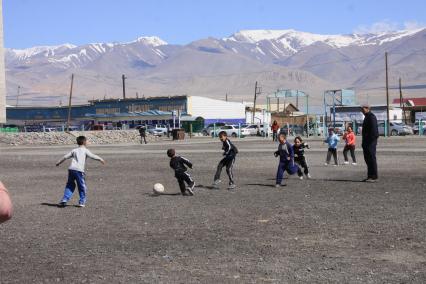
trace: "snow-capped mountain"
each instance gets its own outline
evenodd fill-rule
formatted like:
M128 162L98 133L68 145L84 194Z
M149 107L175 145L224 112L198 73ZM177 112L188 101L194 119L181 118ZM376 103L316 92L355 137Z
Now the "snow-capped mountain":
M195 41L187 45L172 45L157 37L141 37L126 43L95 43L78 46L67 44L55 46L42 46L19 50L15 49L6 49L7 86L9 99L13 98L18 85L28 94L28 99L37 96L42 97L47 103L52 98L66 94L70 73L75 73L84 92L81 96L81 100L103 97L107 94L118 98L120 91L120 76L125 73L128 78L128 86L136 92L152 95L164 95L182 93L204 95L213 97L234 93L240 99L251 97L253 80L264 81L271 91L277 88L296 88L320 94L326 88L336 88L353 87L362 92L370 88L383 85L383 52L388 51L390 55L391 80L400 77L408 84L423 84L426 80L426 60L424 55L426 43L426 29L418 29L375 34L323 35L291 30L244 30L222 39L208 38Z
M281 44L286 48L296 53L303 48L319 42L326 44L332 47L338 48L350 46L378 45L412 35L422 30L423 29L397 31L378 34L359 34L337 35L323 35L297 31L289 29L291 30L244 30L236 33L229 37L222 39L225 41L231 41L253 43L258 43L264 41L273 41Z

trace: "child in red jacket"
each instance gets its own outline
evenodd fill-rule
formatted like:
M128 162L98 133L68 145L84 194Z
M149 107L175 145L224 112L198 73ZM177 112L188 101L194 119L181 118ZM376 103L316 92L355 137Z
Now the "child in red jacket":
M356 137L353 131L351 126L348 126L346 131L343 136L343 141L344 139L346 143L343 152L344 159L344 163L346 166L348 163L349 165L347 152L350 151L352 159L352 165L357 165L356 160L355 153Z

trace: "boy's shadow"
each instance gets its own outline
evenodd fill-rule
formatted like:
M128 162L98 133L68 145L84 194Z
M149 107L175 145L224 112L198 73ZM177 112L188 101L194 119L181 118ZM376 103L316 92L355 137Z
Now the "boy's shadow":
M57 203L49 203L43 202L45 203L41 203L40 205L52 207L62 208L69 207L80 207L77 205L71 205L65 204L67 205L61 205Z
M329 181L342 182L346 182L361 183L365 183L364 180L348 179L329 179L313 178L315 179L311 179L309 180L318 181Z
M245 185L250 186L258 186L267 187L271 187L275 188L275 184L271 184L257 183L250 183ZM287 184L283 184L283 185L280 186L282 187L287 186L285 185Z
M153 193L144 193L144 195L151 197L169 196L177 196L182 194L180 193L163 193L159 194Z

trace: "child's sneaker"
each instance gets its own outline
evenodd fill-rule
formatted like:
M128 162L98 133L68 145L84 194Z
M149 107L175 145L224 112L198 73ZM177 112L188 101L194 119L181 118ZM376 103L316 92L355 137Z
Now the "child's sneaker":
M233 182L232 184L229 184L228 189L228 190L232 190L236 188L236 186Z
M61 201L58 205L58 207L62 208L66 207L67 202Z
M276 188L280 188L281 186L281 184L276 184L275 186Z
M84 203L80 203L76 206L81 208L85 207L85 204Z
M303 176L299 176L299 179L302 180L303 180Z
M306 175L308 179L311 179L312 178L309 172L307 175Z
M335 167L336 167L339 165L337 164L332 165Z
M214 187L212 188L218 189L219 187L219 183L220 185L221 180L215 180L212 185Z
M353 162L352 165L355 166L358 164L355 162Z
M347 165L350 163L347 161L345 161L344 164Z
M326 162L325 164L324 162L324 166L327 166L330 165Z
M195 184L194 182L193 184L186 189L189 194L189 195L193 196L194 195L193 191Z

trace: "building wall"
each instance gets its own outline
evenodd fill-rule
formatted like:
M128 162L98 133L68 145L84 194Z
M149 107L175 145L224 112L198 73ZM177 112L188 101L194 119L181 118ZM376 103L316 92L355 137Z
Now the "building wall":
M364 116L360 110L360 107L336 107L336 121L363 121ZM386 106L371 106L371 112L375 114L378 120L387 120L387 115ZM402 109L396 107L389 110L390 120L396 122L402 122L403 117L403 113ZM331 115L333 110L330 110Z
M2 0L0 0L0 123L5 123L6 121L6 91L5 72L4 51L3 30L3 25L2 4Z
M245 105L241 103L235 102L230 102L195 96L189 96L188 99L188 114L197 117L202 117L206 120L245 120Z

